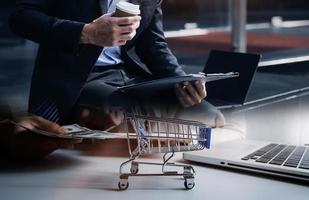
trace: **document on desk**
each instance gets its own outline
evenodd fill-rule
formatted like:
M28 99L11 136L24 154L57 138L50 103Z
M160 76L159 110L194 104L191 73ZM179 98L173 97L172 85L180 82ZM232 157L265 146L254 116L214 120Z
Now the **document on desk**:
M173 89L176 84L179 84L185 82L191 82L200 81L211 82L220 80L225 79L238 77L240 73L236 72L231 72L227 73L223 73L207 74L202 73L196 74L190 74L182 76L178 76L168 77L156 79L147 79L139 81L118 88L121 90L129 94L131 93L140 92L147 93L151 92L152 93L164 90Z

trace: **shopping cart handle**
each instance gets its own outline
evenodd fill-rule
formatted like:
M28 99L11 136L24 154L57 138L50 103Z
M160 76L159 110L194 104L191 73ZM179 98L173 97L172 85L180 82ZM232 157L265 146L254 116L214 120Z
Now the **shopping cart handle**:
M148 139L146 138L150 135L149 134L143 127L139 127L139 130L138 128L140 136L144 139Z
M200 144L204 146L205 148L210 149L211 135L211 128L200 128L200 139L201 137L202 141L200 141Z

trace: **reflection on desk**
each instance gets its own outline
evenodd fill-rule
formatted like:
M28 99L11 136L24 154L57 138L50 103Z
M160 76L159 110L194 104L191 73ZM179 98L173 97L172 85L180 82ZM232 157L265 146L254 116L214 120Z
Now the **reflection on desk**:
M194 165L197 173L196 178L196 185L193 190L187 191L183 189L183 181L167 177L144 177L130 178L130 188L126 191L120 192L117 190L119 165L128 157L103 157L87 156L78 151L68 150L59 150L43 161L36 163L25 165L12 164L1 162L0 169L0 189L1 199L21 199L25 200L47 199L72 199L76 200L81 199L126 199L130 200L143 199L213 199L265 199L308 199L309 193L309 187L295 183L288 182L247 174L231 172L199 165ZM147 172L152 172L159 169L152 166L141 169ZM143 158L148 161L150 160L156 162L160 161L159 155L152 158ZM181 159L181 154L178 154L176 160L183 162Z

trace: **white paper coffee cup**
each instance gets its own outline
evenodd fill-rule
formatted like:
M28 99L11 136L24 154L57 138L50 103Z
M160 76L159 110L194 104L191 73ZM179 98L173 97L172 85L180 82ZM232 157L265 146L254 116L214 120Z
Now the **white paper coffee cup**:
M112 15L115 17L123 17L136 16L140 15L140 6L138 5L127 2L121 1L122 2L118 2L116 6L116 10L114 14Z

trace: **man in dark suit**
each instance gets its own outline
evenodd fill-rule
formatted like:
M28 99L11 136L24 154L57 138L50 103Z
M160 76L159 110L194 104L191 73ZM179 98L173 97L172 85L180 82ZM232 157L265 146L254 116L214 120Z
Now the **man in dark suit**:
M95 92L100 100L108 98L114 91L114 86L123 85L129 80L139 77L150 77L175 76L185 74L167 45L163 32L161 4L161 0L131 0L130 3L140 4L141 16L117 18L109 14L114 11L117 0L67 0L63 1L49 0L17 0L16 8L10 18L11 28L18 34L40 44L33 75L29 107L30 112L55 122L66 123L71 118L71 114L78 101L85 102L82 97ZM183 107L189 107L201 103L206 96L205 83L201 82L187 83L175 87L175 95Z

